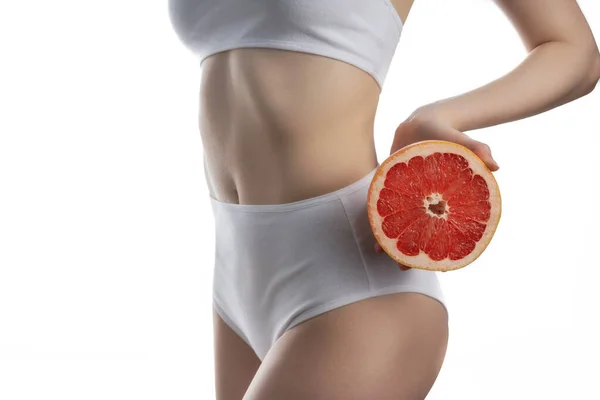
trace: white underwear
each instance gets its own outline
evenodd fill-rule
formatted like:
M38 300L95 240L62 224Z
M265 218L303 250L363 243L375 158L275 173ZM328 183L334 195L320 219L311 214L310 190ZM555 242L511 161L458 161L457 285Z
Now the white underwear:
M367 206L368 189L376 169L361 179L334 192L292 203L272 205L243 205L221 202L211 197L215 227L215 262L213 286L213 305L220 316L255 352L261 361L275 341L286 331L306 320L339 307L371 297L403 292L417 292L436 299L446 307L436 272L413 269L406 271L400 270L398 264L385 253L377 253L374 248L375 240L368 221Z

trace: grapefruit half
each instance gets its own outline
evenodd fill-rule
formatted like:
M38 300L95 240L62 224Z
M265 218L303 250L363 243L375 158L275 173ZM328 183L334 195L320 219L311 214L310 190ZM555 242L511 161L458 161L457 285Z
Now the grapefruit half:
M371 182L368 193L368 214L371 227L377 241L386 253L397 262L412 268L436 271L448 271L465 267L479 257L491 241L501 217L501 197L498 185L492 173L476 154L464 146L451 142L435 140L428 140L411 144L390 155L378 168Z

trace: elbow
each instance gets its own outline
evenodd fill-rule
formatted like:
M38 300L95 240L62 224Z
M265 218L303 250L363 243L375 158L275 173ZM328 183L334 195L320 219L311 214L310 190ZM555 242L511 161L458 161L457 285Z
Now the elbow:
M597 84L600 79L600 53L597 48L598 47L594 48L592 60L587 77L586 93L584 94L589 94L595 89Z

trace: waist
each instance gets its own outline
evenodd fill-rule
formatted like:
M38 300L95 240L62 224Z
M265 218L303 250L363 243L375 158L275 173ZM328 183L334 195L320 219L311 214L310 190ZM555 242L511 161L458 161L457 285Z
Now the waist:
M200 99L200 129L204 150L206 179L211 197L225 203L259 205L288 203L321 195L348 185L373 170L377 164L373 134L374 117L380 91L372 78L352 67L339 62L321 57L284 51L240 49L230 53L221 53L206 60L203 66ZM333 71L339 72L328 79L324 76Z
M307 199L337 190L344 187L369 173L378 164L372 131L353 132L333 130L328 132L306 132L306 136L296 135L278 135L271 133L247 131L230 134L222 150L209 150L214 146L204 146L204 169L210 196L221 202L239 204L257 205L284 204Z

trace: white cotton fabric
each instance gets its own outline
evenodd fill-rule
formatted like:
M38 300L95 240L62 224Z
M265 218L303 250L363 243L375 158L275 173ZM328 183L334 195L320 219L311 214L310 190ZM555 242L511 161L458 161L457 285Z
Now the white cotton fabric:
M273 205L243 205L221 202L211 197L215 228L215 259L213 289L213 304L220 316L255 352L261 361L275 341L285 332L303 321L339 307L368 298L391 293L410 292L422 293L437 300L446 306L436 272L413 269L406 271L400 270L398 264L385 253L377 253L374 248L375 240L368 220L367 207L368 189L376 169L363 178L337 191L297 202Z
M237 48L252 47L272 48L311 53L343 61L364 70L375 79L381 88L385 80L401 34L402 22L389 0L169 0L169 12L172 24L181 41L200 58L200 64L209 56L216 53Z

